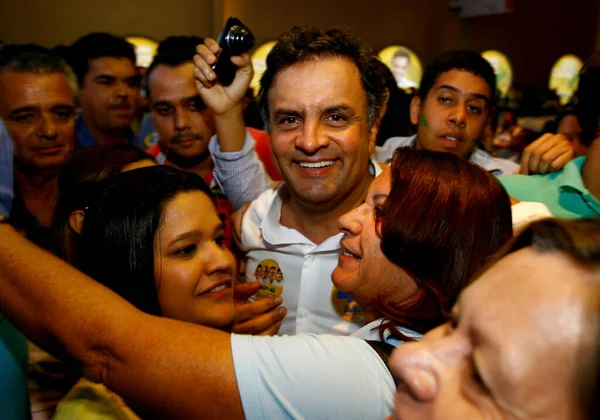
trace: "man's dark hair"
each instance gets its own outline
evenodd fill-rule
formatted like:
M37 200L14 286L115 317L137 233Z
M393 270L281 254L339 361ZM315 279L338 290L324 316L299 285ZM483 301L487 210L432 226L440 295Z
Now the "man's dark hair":
M580 72L578 90L577 92L578 102L576 107L578 119L582 130L580 138L582 144L589 147L595 138L600 136L598 130L600 126L600 66L599 62L600 56L600 51L590 57Z
M84 78L89 70L89 64L91 60L103 57L124 58L129 59L135 67L136 59L134 46L123 38L107 33L91 33L76 40L70 47L67 60L77 77L80 86L82 87Z
M28 43L16 44L5 44L0 47L0 73L5 70L10 70L19 73L31 73L41 75L53 73L61 73L65 75L68 83L76 96L77 92L77 82L72 70L60 56L54 53L49 49L36 44Z
M481 55L473 51L465 50L454 50L445 52L437 56L431 64L427 66L423 74L417 95L422 99L424 99L438 79L442 74L452 70L462 70L483 78L490 89L491 96L489 106L495 105L496 77L493 68Z
M387 100L387 90L384 77L381 73L377 64L377 59L369 46L346 30L334 27L323 30L312 26L296 26L279 37L276 44L268 55L266 61L266 69L261 79L261 88L257 99L267 132L269 128L268 107L268 93L278 73L293 65L311 60L336 57L348 59L357 66L360 74L362 85L367 94L367 124L369 129L379 116L381 108ZM289 92L291 96L295 92Z
M401 58L406 58L410 63L410 56L408 52L408 51L403 48L398 48L395 52L392 59Z
M146 83L148 96L151 96L148 81L153 70L159 65L163 65L169 67L176 67L193 60L193 57L196 53L196 46L204 42L203 38L196 36L173 36L167 38L160 42L157 48L157 52L146 72Z
M201 191L212 200L213 196L209 188L200 176L163 165L137 169L119 174L109 181L110 185L104 189L99 198L86 212L85 219L81 233L77 258L77 268L114 291L142 311L154 315L162 315L157 293L154 268L154 250L155 238L163 220L165 208L180 193L190 191Z

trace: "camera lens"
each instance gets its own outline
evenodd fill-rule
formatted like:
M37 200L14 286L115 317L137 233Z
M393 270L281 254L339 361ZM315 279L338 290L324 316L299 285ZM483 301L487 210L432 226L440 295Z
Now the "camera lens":
M231 51L232 55L240 55L244 53L249 51L254 45L255 39L252 33L247 29L241 26L235 26L231 27L225 39Z

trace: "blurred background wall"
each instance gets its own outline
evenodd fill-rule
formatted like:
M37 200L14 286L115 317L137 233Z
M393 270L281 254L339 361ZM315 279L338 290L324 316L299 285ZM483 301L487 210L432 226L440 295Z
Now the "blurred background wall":
M5 0L0 0L0 39L6 42L35 42L47 46L70 43L83 34L95 31L106 31L125 36L140 35L158 40L173 34L215 36L228 15L236 15L253 30L259 44L274 38L280 33L297 24L332 25L350 26L377 50L392 44L402 44L412 49L425 64L442 51L455 48L468 48L476 50L497 49L506 54L511 61L514 72L514 80L524 84L546 84L553 61L563 54L572 53L584 59L596 49L600 49L600 0L512 0L515 10L509 13L461 19L455 10L450 10L451 0L304 0L295 2L278 0Z

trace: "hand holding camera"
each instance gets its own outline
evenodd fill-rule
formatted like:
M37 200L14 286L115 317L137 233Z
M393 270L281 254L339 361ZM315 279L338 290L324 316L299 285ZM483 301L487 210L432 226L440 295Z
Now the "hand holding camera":
M216 43L214 39L206 38L204 44L197 47L197 54L194 58L196 85L205 103L217 114L225 113L240 102L248 88L253 75L253 70L250 58L247 52L254 46L254 37L248 28L244 26L242 22L235 18L229 18L220 33Z

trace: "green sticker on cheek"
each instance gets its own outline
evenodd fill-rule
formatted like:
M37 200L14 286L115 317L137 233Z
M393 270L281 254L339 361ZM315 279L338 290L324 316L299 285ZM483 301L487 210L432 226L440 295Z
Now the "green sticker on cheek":
M429 128L429 125L427 120L424 115L421 120L421 125L426 128Z

